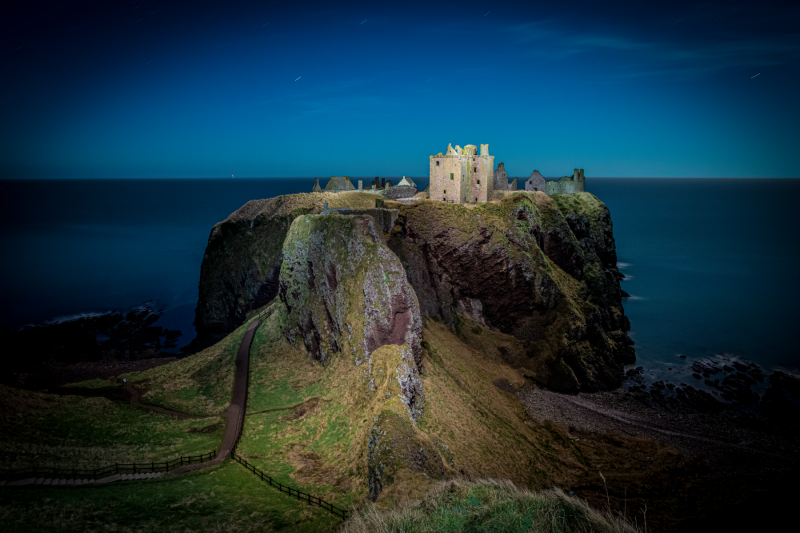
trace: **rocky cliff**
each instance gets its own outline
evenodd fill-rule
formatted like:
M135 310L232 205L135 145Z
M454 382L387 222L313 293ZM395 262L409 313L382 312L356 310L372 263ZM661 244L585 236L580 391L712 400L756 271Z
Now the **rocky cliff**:
M297 218L290 228L283 249L283 261L279 281L279 296L289 312L289 327L286 333L291 343L300 335L311 357L325 363L332 354L344 353L353 358L357 366L368 360L377 348L387 345L408 345L417 370L421 371L421 344L422 321L416 296L407 281L405 270L396 256L387 248L373 218L364 215L348 216L334 213L329 215L308 215Z
M374 195L346 192L342 193L318 193L287 195L249 202L214 227L211 231L201 267L198 302L195 323L199 338L194 347L203 348L219 340L243 323L248 312L263 306L277 295L283 244L292 221L299 215L320 213L326 201L331 208L346 207L366 209L375 207Z
M464 205L425 201L402 207L389 243L402 262L419 299L423 315L440 319L455 330L464 317L519 340L498 351L508 364L526 369L529 376L554 389L566 391L608 389L619 385L623 377L622 367L636 360L628 333L629 323L623 312L611 218L605 205L590 193L550 196L540 192L526 193L507 194L501 201Z
M628 321L623 312L611 218L605 205L588 192L550 197L542 193L507 193L499 200L482 204L456 205L424 199L409 205L388 201L386 206L401 211L393 229L387 236L364 216L297 217L321 212L323 200L332 207L373 208L374 194L350 192L300 194L250 202L213 229L202 267L196 325L200 334L211 337L229 332L243 321L248 311L262 305L278 294L293 314L293 335L299 335L313 358L323 361L339 351L362 359L378 346L408 344L419 366L419 342L413 310L418 302L419 314L442 321L466 339L472 322L493 332L497 356L546 386L563 391L608 389L620 385L623 365L635 361ZM364 305L363 324L358 326L344 318L354 305ZM363 330L363 340L356 342L350 339L356 330Z

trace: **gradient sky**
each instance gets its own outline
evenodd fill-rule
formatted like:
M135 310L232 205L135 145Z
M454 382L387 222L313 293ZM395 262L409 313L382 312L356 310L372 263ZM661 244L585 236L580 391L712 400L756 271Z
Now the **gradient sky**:
M8 0L1 23L0 178L328 176L428 175L428 156L444 150L448 144L488 143L497 163L504 161L510 176L526 176L536 168L546 176L570 175L572 167L585 167L587 176L649 177L800 177L800 2L505 2L226 2L131 0L86 3Z

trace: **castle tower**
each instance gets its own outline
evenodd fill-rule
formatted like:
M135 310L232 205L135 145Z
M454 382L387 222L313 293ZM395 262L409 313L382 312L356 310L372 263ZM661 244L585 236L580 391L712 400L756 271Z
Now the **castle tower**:
M430 156L430 198L450 203L485 202L491 200L493 193L493 183L494 157L488 154L488 144L481 145L481 155L476 154L477 149L476 145L467 145L463 148L457 145L455 150L450 143L446 154L440 154Z

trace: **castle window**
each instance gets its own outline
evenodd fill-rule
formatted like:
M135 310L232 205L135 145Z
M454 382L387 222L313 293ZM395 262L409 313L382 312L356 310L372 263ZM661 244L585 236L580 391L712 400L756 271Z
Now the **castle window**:
M454 173L450 173L450 179L453 180L454 178Z
M444 194L446 195L446 190L444 190L443 193Z
M477 180L477 184L480 185L480 180Z
M473 171L476 172L476 167L473 167Z
M476 203L478 200L476 196L475 201Z
M437 159L436 164L437 167L438 165L439 167L440 163Z

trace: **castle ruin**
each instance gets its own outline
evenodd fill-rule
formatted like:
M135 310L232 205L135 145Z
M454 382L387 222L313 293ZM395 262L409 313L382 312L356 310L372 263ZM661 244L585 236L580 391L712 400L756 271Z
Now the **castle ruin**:
M577 192L584 192L585 186L584 169L574 169L573 175L561 177L558 181L549 181L545 183L545 191L547 195L560 194L571 194Z
M429 193L431 199L452 203L486 202L492 199L494 188L494 156L489 155L488 144L481 144L480 155L476 153L477 149L476 145L467 145L463 148L457 145L455 149L448 143L446 155L440 152L436 155L429 156L430 162L430 186Z
M488 144L480 144L480 155L475 145L469 144L463 147L448 144L446 154L429 155L430 173L430 182L423 192L428 192L430 199L456 204L486 202L493 200L495 191L516 191L518 187L518 178L514 178L510 183L503 161L494 170L494 156L489 155ZM319 179L316 179L312 192L338 192L354 190L382 195L387 198L404 202L416 200L418 191L415 182L404 176L397 186L393 186L392 181L376 177L370 185L364 187L362 180L358 180L358 189L354 187L349 176L338 177L333 175L324 189L320 186ZM584 169L574 169L573 175L562 177L556 181L546 181L538 170L534 170L529 179L525 182L524 190L530 192L543 192L548 195L561 194L569 194L585 191Z

